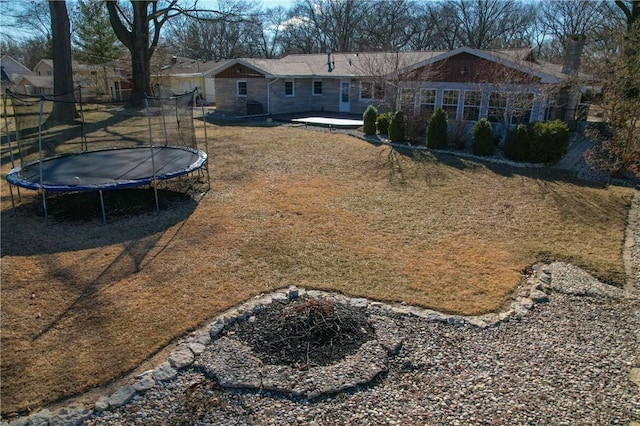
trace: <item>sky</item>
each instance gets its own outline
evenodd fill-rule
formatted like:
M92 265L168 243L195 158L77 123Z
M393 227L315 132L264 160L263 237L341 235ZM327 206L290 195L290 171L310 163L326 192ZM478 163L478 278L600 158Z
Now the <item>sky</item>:
M281 6L286 9L289 9L293 3L293 0L260 0L260 3L266 8L271 8L279 6Z

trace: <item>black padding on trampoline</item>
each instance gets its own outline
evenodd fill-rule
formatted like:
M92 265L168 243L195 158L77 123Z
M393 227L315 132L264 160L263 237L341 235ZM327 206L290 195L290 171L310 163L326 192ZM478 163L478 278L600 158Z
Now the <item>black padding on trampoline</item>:
M192 172L207 164L207 155L202 151L185 147L163 146L142 146L134 147L100 150L48 158L30 163L25 166L12 169L6 178L9 183L29 189L42 189L50 191L86 191L127 187L149 184L154 180L166 180ZM42 174L42 186L39 182Z

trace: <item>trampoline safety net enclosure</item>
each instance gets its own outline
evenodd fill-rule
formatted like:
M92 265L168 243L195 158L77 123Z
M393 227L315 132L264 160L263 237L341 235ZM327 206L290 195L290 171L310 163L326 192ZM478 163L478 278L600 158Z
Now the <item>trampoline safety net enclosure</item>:
M7 91L4 104L5 120L10 116L12 107L16 132L7 132L6 142L13 167L6 177L9 187L16 186L41 192L45 216L47 215L46 192L99 191L103 221L107 219L101 191L150 185L155 189L157 210L158 206L157 186L161 182L196 172L209 186L208 163L208 144L204 119L204 145L199 148L196 139L196 130L193 115L197 91L176 95L160 93L153 97L148 96L141 100L138 107L132 107L133 103L82 102L81 88L77 88L73 97L66 95L39 97L23 95ZM11 191L12 203L15 207L13 191Z

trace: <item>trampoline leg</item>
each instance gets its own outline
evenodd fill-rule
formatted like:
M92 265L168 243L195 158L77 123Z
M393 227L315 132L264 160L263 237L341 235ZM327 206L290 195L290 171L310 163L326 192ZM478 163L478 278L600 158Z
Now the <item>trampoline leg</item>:
M207 182L208 188L207 186L207 191L210 191L211 189L210 180L210 176L208 167L206 167L205 170L207 177Z
M14 197L13 193L12 186L13 185L9 184L10 197L11 201L13 216L17 216L17 212L16 211ZM19 191L18 189L18 193L19 195Z
M99 194L101 206L102 217L102 221L103 225L106 224L106 213L104 203L103 195L103 191L101 190L99 190Z
M45 219L45 224L49 225L48 224L48 212L46 200L46 191L42 190L42 197L43 207Z
M159 212L159 203L157 187L157 182L155 182L153 183L155 199L156 207L156 214L160 213Z

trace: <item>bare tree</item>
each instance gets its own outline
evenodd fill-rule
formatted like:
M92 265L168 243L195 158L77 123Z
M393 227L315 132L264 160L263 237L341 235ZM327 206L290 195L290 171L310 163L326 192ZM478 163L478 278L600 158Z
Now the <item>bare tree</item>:
M288 19L281 23L282 34L282 50L284 54L299 53L303 54L325 52L330 48L325 37L324 38L316 26L306 14L306 7L304 3L298 3L290 10Z
M354 42L362 32L362 26L365 18L369 12L372 3L366 0L299 0L295 9L298 17L306 20L311 26L318 40L322 50L331 50L335 52L347 52L355 50Z
M637 31L638 30L635 24L640 21L640 0L616 0L615 3L618 8L623 12L626 20L627 28L627 32Z
M411 22L411 31L410 46L411 50L416 50L451 49L455 48L458 38L459 24L456 8L450 3L445 2L437 3L427 2L420 4L416 4Z
M603 92L602 101L599 105L603 112L603 122L592 126L589 133L597 142L594 148L588 152L586 158L593 168L605 171L616 177L625 177L628 173L640 177L640 84L637 77L640 73L640 21L631 26L631 31L626 32L620 39L621 48L619 53L601 62L603 81Z
M266 9L262 15L262 19L257 23L259 30L254 33L257 35L255 42L259 47L261 52L261 56L267 58L274 58L278 56L282 53L282 43L283 33L285 29L285 23L288 19L288 12L283 7L279 6L278 7Z
M393 51L404 50L408 47L412 36L419 31L413 24L415 20L413 11L416 7L415 1L409 0L393 0L391 1L377 1L372 3L368 12L363 18L363 26L360 34L355 36L357 50L364 51Z
M172 0L161 5L156 1L130 1L130 9L126 9L116 0L108 0L106 4L111 24L118 38L131 53L132 75L132 84L131 99L138 102L145 93L151 93L150 78L150 69L151 57L157 48L160 37L162 26L172 17L181 14L182 10L177 5L178 0Z
M607 21L605 14L608 8L605 1L580 1L556 0L548 0L540 4L538 21L536 25L542 32L545 41L540 46L539 53L548 59L558 61L562 58L569 38L574 35L584 35L588 44L596 40L598 35L605 26Z
M458 0L455 4L458 14L461 29L459 35L461 45L481 49L505 47L520 43L529 26L533 24L533 19L535 15L533 7L524 3L511 0Z

